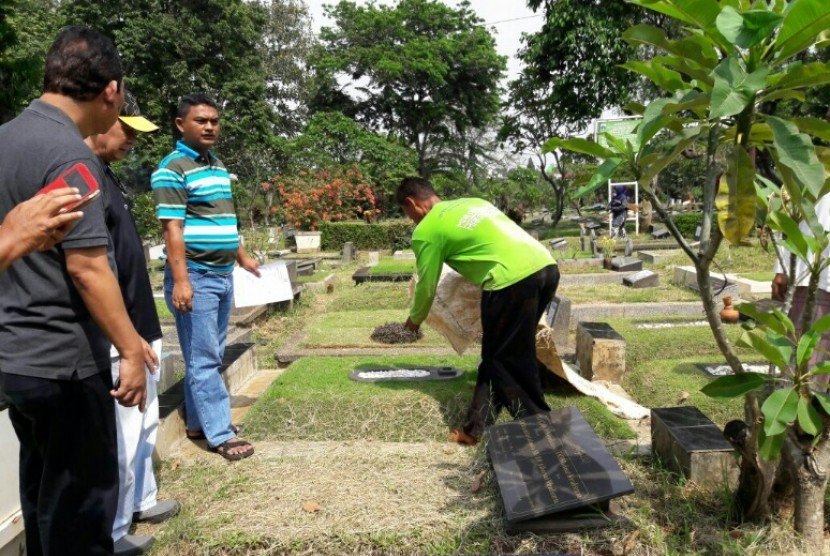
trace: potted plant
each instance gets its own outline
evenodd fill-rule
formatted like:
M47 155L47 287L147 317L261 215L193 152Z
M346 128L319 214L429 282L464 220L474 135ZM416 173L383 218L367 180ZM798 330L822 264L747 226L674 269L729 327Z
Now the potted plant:
M609 236L603 236L597 239L597 244L601 251L603 256L603 267L607 269L611 269L611 263L616 244L616 240Z

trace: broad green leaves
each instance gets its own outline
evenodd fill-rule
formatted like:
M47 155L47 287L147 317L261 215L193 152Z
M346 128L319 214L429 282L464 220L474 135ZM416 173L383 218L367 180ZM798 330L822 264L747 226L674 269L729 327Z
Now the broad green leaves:
M763 67L751 73L747 73L736 58L730 57L719 64L714 72L715 78L710 114L710 118L720 118L736 115L744 111L753 100L755 96L765 85L769 67Z
M770 376L756 373L747 372L735 375L728 375L717 378L702 388L701 392L710 397L715 398L732 398L740 396L757 389L767 382L772 380Z
M746 151L740 146L736 146L728 162L729 166L725 175L721 178L718 193L715 202L718 209L718 224L724 237L732 243L736 244L747 235L754 226L755 220L755 169Z
M734 8L730 6L725 6L716 19L717 27L727 40L731 41L741 48L748 49L758 44L768 37L781 21L782 17L775 13L762 10L754 10L741 14Z
M823 164L818 160L815 149L810 137L806 134L800 132L797 126L793 123L776 117L768 116L767 121L774 135L774 144L778 152L780 162L789 168L801 186L805 187L817 197L825 182L825 170Z
M777 53L776 57L778 61L782 61L798 53L812 45L818 39L820 34L830 28L830 3L825 0L796 0L791 3L784 17L783 24L774 44Z

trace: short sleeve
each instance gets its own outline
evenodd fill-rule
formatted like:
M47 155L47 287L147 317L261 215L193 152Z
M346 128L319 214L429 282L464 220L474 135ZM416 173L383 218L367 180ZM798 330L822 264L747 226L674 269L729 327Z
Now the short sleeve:
M186 189L184 175L168 167L159 167L152 175L151 182L156 208L156 215L161 220L184 220L186 216L188 195Z
M63 249L75 249L108 246L109 237L106 225L103 195L98 195L94 200L82 208L83 217L75 223L73 227L66 235L61 243ZM84 164L88 169L102 193L105 185L105 177L100 161L94 158L81 158L62 164L51 169L47 175L47 183L51 182L72 166L79 163Z

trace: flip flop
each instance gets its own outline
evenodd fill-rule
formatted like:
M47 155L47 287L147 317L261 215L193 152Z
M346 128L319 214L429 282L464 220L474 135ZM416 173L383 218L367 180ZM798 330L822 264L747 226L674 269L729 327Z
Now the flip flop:
M254 449L252 444L246 441L237 438L233 438L223 443L218 446L209 448L211 451L217 453L226 459L232 461L237 461L249 457L254 454ZM244 452L233 454L229 453L231 449L245 446L251 446L250 450Z
M187 439L192 440L205 440L206 438L202 430L197 430L193 431L189 430L186 430L186 435ZM235 434L239 434L242 429L242 425L235 424L231 424L231 431Z

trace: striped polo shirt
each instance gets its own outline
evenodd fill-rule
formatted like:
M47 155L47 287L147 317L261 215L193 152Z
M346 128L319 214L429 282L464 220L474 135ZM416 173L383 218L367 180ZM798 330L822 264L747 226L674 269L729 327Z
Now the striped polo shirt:
M239 244L239 236L230 183L230 175L220 160L211 153L206 158L178 140L176 150L162 160L152 176L151 181L156 207L157 217L161 220L184 220L183 231L188 268L206 270L224 274L232 272Z

